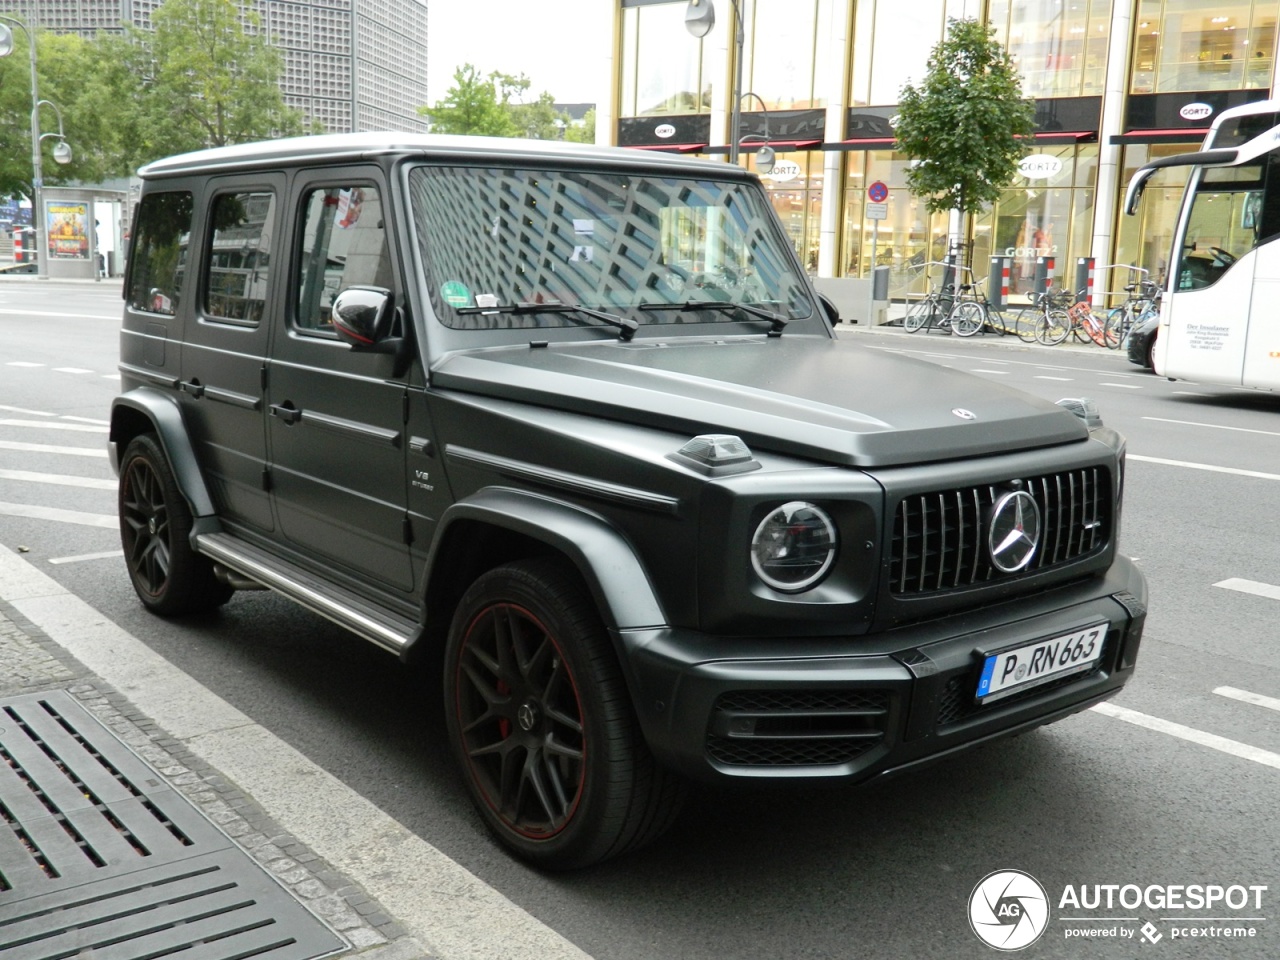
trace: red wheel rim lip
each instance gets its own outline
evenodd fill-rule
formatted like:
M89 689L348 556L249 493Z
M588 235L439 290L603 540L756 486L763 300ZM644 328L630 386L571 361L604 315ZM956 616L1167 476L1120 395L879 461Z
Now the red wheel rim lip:
M464 680L462 668L464 653L479 625L498 611L506 609L514 611L534 625L549 641L559 657L573 695L578 717L583 726L582 752L574 797L560 824L551 830L532 830L513 821L504 814L485 785L484 779L477 775L476 765L466 749L462 739L463 755L471 780L487 806L502 824L523 838L534 840L548 840L559 834L571 824L585 793L588 747L584 717L578 685L562 649L555 636L538 617L518 603L498 602L484 607L471 621L464 636L455 674L455 694L453 707L460 740L465 723L462 713L461 693Z

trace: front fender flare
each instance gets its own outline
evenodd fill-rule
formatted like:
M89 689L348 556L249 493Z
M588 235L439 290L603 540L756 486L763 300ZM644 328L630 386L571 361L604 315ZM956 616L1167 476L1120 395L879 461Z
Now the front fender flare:
M649 577L626 536L604 518L584 508L545 495L506 487L487 487L448 508L441 517L427 562L428 583L440 563L448 564L448 558L437 555L441 544L447 542L449 528L458 521L470 520L502 528L543 543L565 555L575 566L590 590L606 626L614 631L665 626L667 619Z
M146 387L140 387L114 398L111 409L109 438L113 471L118 475L124 446L135 436L148 429L139 429L140 420L149 421L149 430L156 433L179 487L195 518L216 516L214 504L205 484L187 432L181 411L175 399L159 391Z

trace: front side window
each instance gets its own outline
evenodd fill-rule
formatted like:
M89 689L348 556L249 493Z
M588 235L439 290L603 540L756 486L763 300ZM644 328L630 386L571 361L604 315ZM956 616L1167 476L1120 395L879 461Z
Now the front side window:
M304 196L301 254L297 284L295 326L301 331L334 336L331 325L331 309L334 298L343 290L355 286L392 289L392 270L380 194L373 185L347 184L313 189Z
M274 196L270 191L246 192L216 195L212 208L212 228L206 263L205 316L224 320L258 324L264 312L271 261L272 236L274 228Z
M471 329L544 326L578 326L593 320L562 308L570 304L627 315L642 324L749 320L751 311L730 309L737 304L793 320L809 316L813 307L787 238L781 234L762 191L752 183L607 172L420 166L409 173L409 193L418 245L427 266L433 306L445 325ZM691 300L713 305L690 312L671 308Z
M1280 153L1273 153L1255 162L1236 167L1205 168L1198 179L1179 255L1177 286L1181 290L1198 289L1212 285L1239 259L1256 247L1280 235Z
M137 211L129 271L128 306L134 310L171 315L177 311L190 236L193 207L193 195L188 191L152 192L143 197Z

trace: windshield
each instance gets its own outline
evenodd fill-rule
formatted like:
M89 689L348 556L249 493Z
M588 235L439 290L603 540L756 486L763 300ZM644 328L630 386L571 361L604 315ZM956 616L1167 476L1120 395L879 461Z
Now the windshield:
M643 325L683 322L711 323L750 319L752 313L725 308L737 304L787 320L807 318L813 310L806 280L795 268L794 255L759 187L750 183L596 171L561 171L422 165L409 172L409 194L417 241L429 279L430 295L437 316L449 327L472 329L572 326L602 322L578 311L512 310L518 304L569 304L628 316ZM672 309L652 309L654 304L683 305Z

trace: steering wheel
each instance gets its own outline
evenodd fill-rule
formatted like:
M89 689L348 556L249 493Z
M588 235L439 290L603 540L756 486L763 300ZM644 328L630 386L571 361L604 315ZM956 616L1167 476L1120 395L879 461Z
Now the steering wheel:
M1228 267L1239 259L1233 254L1219 247L1213 246L1208 248L1217 263L1224 267Z

